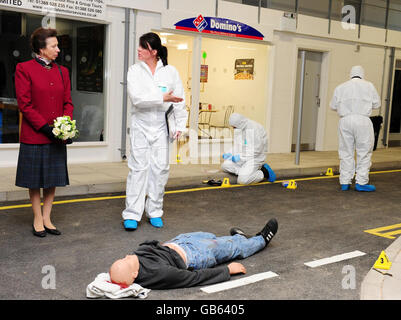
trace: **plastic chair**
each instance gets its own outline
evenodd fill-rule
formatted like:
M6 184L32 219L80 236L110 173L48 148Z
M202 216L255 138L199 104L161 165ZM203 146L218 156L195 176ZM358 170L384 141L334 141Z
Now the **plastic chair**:
M213 128L214 128L214 137L216 137L216 130L219 129L230 129L229 120L229 119L231 115L234 111L234 107L231 105L227 106L227 107L225 111L224 120L222 124L212 124L208 127Z
M211 112L207 109L201 109L201 107L199 111L198 122L198 127L200 131L204 133L210 138L211 138L210 131L210 123L212 112ZM204 130L207 129L207 132Z

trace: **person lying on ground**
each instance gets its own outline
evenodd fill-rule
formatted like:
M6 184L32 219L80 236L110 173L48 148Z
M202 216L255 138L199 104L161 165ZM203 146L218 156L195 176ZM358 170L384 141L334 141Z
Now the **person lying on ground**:
M270 242L278 230L278 221L273 217L266 224L261 231L254 236L247 235L239 228L235 227L230 230L231 235L218 237L212 233L204 232L196 232L180 234L175 238L163 243L155 240L142 243L132 254L116 261L112 264L109 270L111 282L124 286L130 286L134 282L146 288L153 289L166 289L183 288L201 285L208 285L229 280L231 275L247 273L242 263L232 262L227 265L220 265L235 259L244 259L264 249Z

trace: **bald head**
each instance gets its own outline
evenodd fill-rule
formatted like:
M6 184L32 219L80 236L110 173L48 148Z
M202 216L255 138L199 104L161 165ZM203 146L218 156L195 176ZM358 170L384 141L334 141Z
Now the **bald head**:
M131 285L137 277L139 269L139 263L138 259L136 255L127 255L124 259L120 259L115 261L111 266L109 271L110 277L112 282L120 284Z

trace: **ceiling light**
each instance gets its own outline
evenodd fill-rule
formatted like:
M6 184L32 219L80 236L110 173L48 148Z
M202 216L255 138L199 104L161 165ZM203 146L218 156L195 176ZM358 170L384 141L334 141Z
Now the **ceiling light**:
M184 44L179 44L177 47L178 50L184 50L188 49L188 47L187 43L182 43Z

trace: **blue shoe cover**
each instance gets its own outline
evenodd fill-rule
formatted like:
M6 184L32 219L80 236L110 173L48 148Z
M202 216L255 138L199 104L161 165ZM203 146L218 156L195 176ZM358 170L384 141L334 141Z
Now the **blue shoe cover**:
M137 226L138 224L136 220L126 219L128 220L124 220L124 226L126 230L133 230L137 229Z
M150 221L151 225L157 228L159 228L163 227L163 222L161 218L159 217L157 218L150 218Z
M344 191L348 191L350 188L350 184L341 184L341 190Z
M276 179L276 175L272 169L271 169L269 165L265 163L263 166L269 173L269 176L268 181L270 182L274 182Z
M356 184L355 186L355 190L357 191L361 191L370 192L377 190L376 189L374 185L365 184L365 185Z

